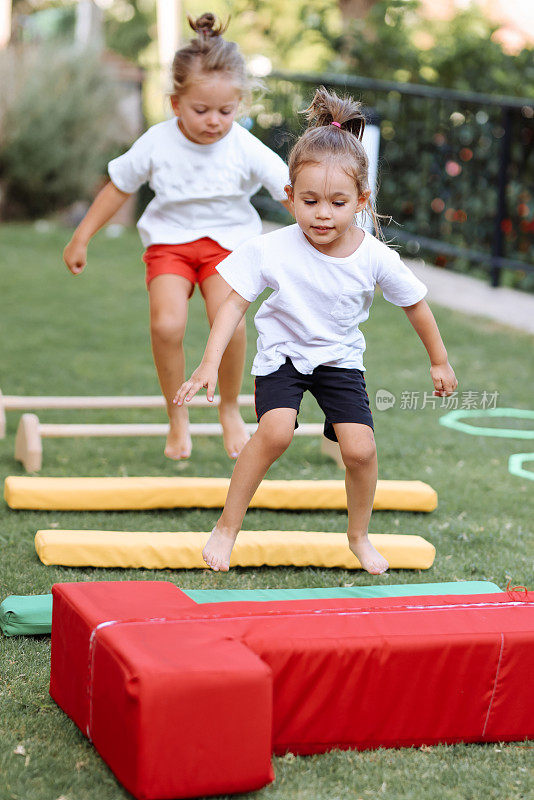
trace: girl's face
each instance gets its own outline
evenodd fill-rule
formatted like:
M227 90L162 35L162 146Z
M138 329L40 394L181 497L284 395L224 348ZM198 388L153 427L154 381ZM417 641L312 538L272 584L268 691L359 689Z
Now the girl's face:
M230 79L221 73L216 72L208 74L198 73L184 93L171 98L172 108L178 119L178 124L182 132L189 140L198 144L211 144L223 138L229 131L236 115L241 97L240 91Z
M356 242L357 232L354 222L354 215L363 209L370 193L359 195L353 178L334 161L323 163L313 163L302 166L298 172L293 187L286 185L286 191L298 224L312 245L325 254L339 256L347 248L350 255L350 247Z

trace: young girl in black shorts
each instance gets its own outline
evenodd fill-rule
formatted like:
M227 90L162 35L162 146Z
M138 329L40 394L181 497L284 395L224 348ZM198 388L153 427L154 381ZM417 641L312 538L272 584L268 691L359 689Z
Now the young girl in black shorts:
M377 283L388 301L403 308L429 354L434 393L444 397L456 390L457 382L434 318L424 298L427 291L394 250L356 225L354 215L368 208L380 229L370 202L367 158L360 140L365 122L359 104L348 98L342 99L320 88L308 110L309 127L292 149L289 160L290 185L285 187L297 224L249 240L216 267L232 290L218 312L200 366L178 391L174 401L179 405L190 400L200 388L207 387L208 400L213 398L219 364L233 333L249 306L267 287L273 291L255 316L258 350L251 370L256 377L256 409L259 422L257 431L243 449L235 465L225 507L202 554L206 562L214 571L228 571L231 551L251 498L272 463L285 451L291 441L303 392L310 389L325 414L325 436L338 441L346 470L349 546L368 573L381 574L389 565L368 540L368 530L377 478L377 461L372 418L365 386L362 358L366 343L358 325L367 319Z

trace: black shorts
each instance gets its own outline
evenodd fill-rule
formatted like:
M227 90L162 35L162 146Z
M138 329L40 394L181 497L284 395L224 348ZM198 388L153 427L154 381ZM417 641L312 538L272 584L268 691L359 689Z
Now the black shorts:
M374 428L363 372L357 369L339 368L328 366L317 366L310 375L305 375L297 371L288 357L285 363L276 371L265 376L255 376L255 405L258 422L267 411L280 408L292 408L298 412L304 391L309 390L315 398L325 415L324 436L333 441L338 441L333 427L333 423L359 423Z

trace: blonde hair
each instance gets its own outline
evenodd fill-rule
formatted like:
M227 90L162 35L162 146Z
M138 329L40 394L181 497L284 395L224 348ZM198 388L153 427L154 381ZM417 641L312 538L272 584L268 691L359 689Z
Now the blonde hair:
M189 25L197 35L186 45L176 52L173 60L172 71L173 88L172 95L177 97L185 92L198 73L223 73L233 80L240 92L242 99L248 100L251 93L251 84L246 73L246 67L244 59L236 43L225 40L222 35L227 30L229 19L225 24L212 13L204 13L195 20L188 15Z
M369 168L367 155L361 142L366 123L361 104L349 96L341 97L321 86L316 91L310 106L303 113L307 115L308 126L305 132L295 143L289 155L288 165L291 184L294 186L299 170L306 164L320 163L326 159L335 159L354 181L359 197L370 191L368 173ZM370 195L363 211L371 216L377 237L383 239L379 218Z

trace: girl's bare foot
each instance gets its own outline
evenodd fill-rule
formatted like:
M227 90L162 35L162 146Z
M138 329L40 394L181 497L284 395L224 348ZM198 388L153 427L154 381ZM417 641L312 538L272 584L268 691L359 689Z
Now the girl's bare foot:
M211 535L203 550L202 555L205 562L213 571L229 571L231 553L234 545L237 534L230 533L220 530L215 526L212 531Z
M389 567L389 563L376 549L371 543L367 535L356 537L349 537L349 546L351 550L359 560L362 567L371 574L383 574Z
M189 423L187 409L175 409L170 419L170 426L163 455L172 460L176 460L187 459L191 455L192 447L191 437L189 431Z
M230 458L236 459L250 437L248 433L238 407L237 403L225 403L220 405L219 410L219 416L223 429L223 440L226 451Z

